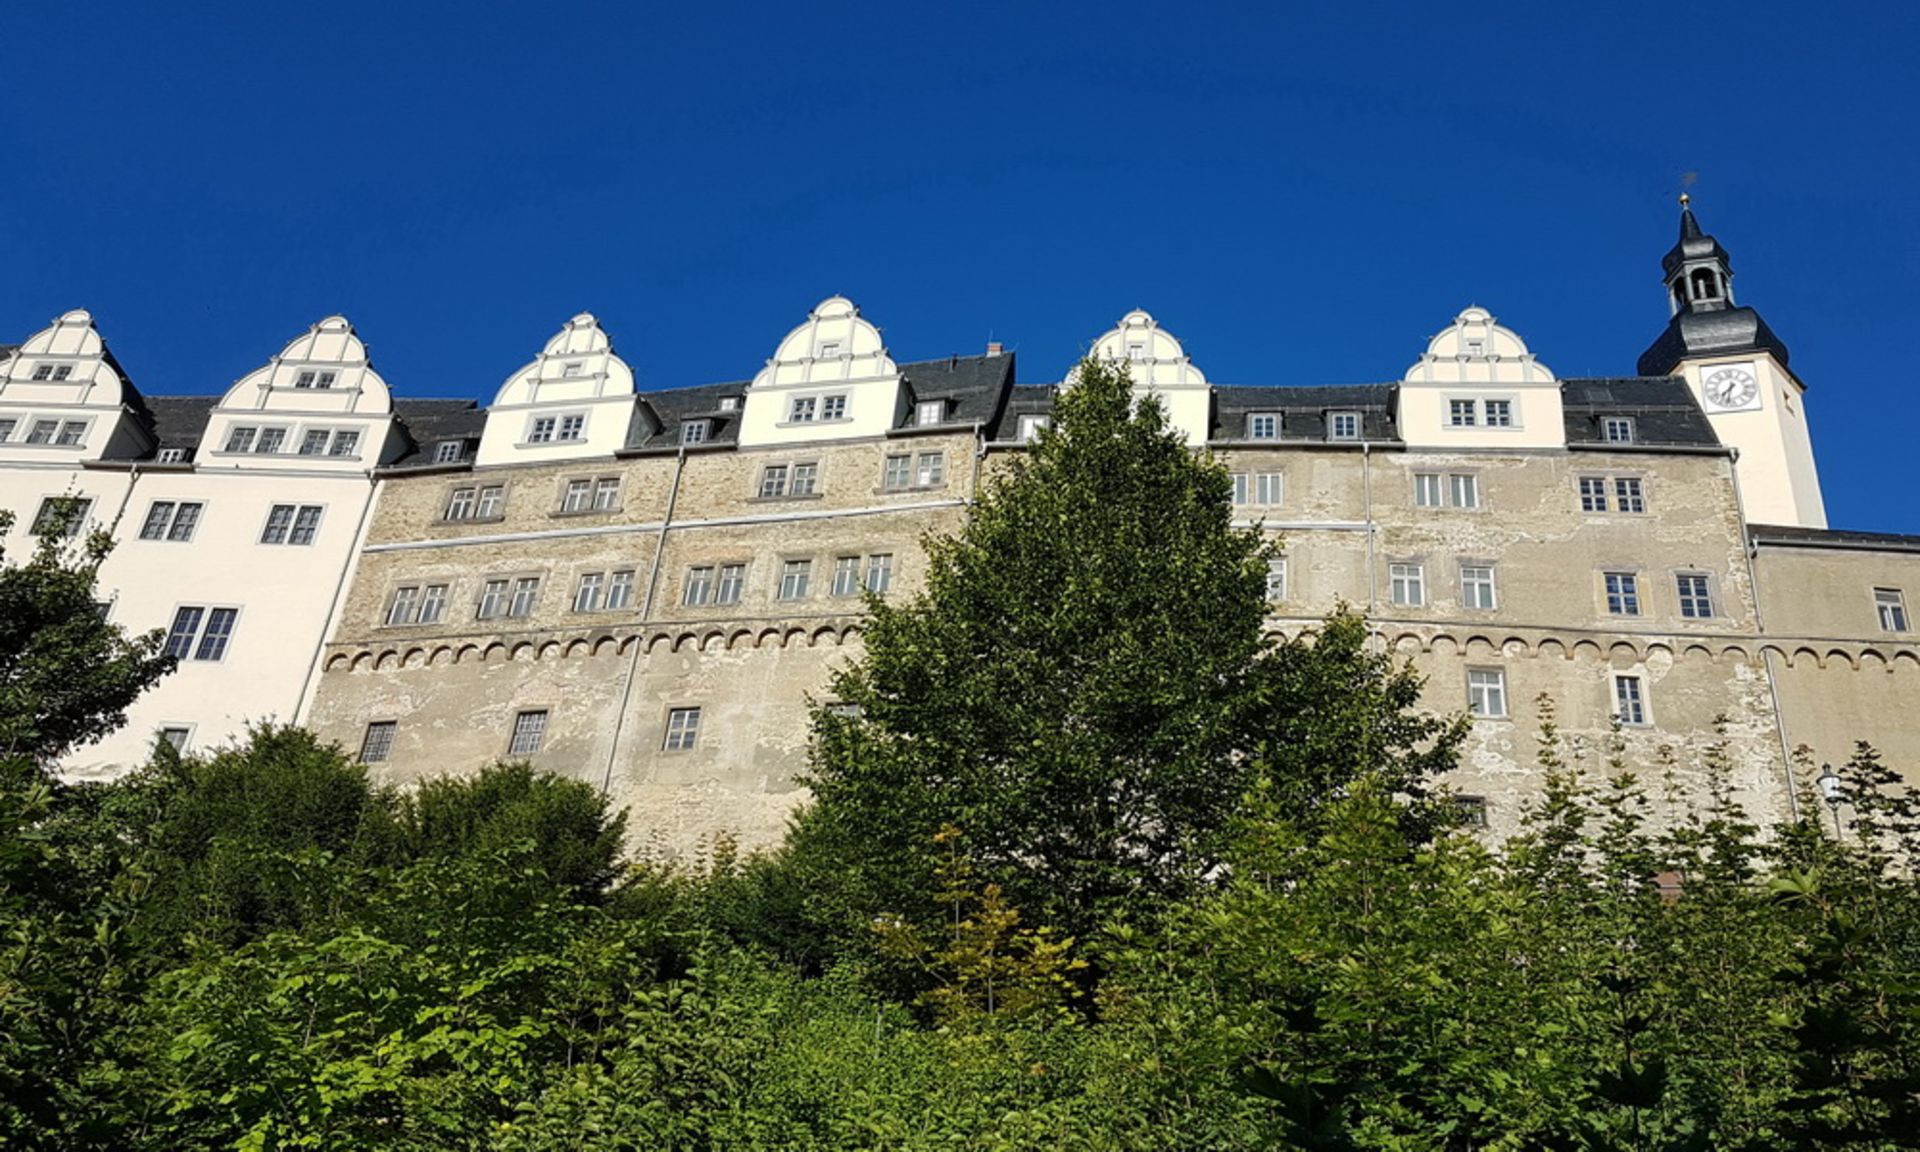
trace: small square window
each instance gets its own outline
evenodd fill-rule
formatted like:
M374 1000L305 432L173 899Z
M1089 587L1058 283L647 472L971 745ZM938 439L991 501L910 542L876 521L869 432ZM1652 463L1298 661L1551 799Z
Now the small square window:
M584 429L587 418L583 415L575 414L560 417L558 431L556 437L559 442L578 442L584 439Z
M778 599L787 601L803 599L807 596L810 577L811 561L804 559L784 561Z
M351 430L343 430L335 433L328 452L329 456L339 458L357 458L360 432Z
M460 487L452 490L443 513L442 520L453 521L470 519L474 517L476 489L472 487Z
M57 446L78 446L82 444L88 425L82 421L67 421L62 423L56 441Z
M1892 588L1874 588L1875 606L1881 629L1888 632L1903 633L1909 631L1909 620L1904 604L1903 590Z
M813 462L803 462L792 465L790 490L788 494L795 497L816 495L818 491L818 464Z
M561 378L566 379L580 378L584 373L584 366L582 362L566 362L562 367Z
M847 397L843 395L831 395L822 398L821 403L820 420L825 421L841 421L847 418Z
M571 513L585 511L590 507L592 495L592 481L585 479L572 479L565 484L561 512Z
M893 491L902 490L911 487L913 473L911 456L904 454L887 455L884 461L882 486L884 490Z
M1496 400L1490 399L1483 402L1486 427L1510 427L1514 425L1512 409L1512 401L1502 399Z
M1258 440L1272 440L1278 438L1281 424L1280 418L1277 414L1267 413L1257 413L1247 417L1247 434L1249 439Z
M822 341L817 347L815 359L831 359L838 358L841 353L841 343L837 341Z
M463 441L451 440L437 443L434 450L434 459L436 463L451 463L460 461L464 458L465 446Z
M610 611L623 610L631 606L634 589L634 572L629 569L610 572L605 608Z
M1605 477L1579 477L1578 486L1582 512L1605 512L1609 510L1609 504L1607 483Z
M285 443L287 432L286 428L271 427L261 429L259 437L254 447L254 453L259 454L278 454L281 450Z
M1132 361L1142 361L1146 359L1146 346L1144 342L1128 342L1127 347L1127 360Z
M719 398L718 407L719 411L733 411L739 408L740 398L736 396L727 396Z
M504 487L500 485L489 485L479 488L475 516L479 519L495 519L504 515Z
M508 751L508 756L528 756L538 753L542 747L547 726L548 712L544 709L523 711L516 714L513 732Z
M177 464L189 462L193 450L188 448L174 447L160 449L157 456L157 464ZM0 439L4 439L5 429L0 429Z
M1642 614L1636 574L1628 572L1606 572L1604 576L1607 610L1610 615L1627 616L1637 616Z
M1636 477L1617 477L1615 481L1615 496L1618 511L1625 513L1644 513L1646 509L1642 481Z
M1472 427L1476 425L1475 400L1450 400L1449 405L1449 425L1453 427Z
M1334 412L1328 416L1328 435L1330 440L1343 441L1359 440L1361 436L1361 423L1360 414L1355 412Z
M1451 506L1458 508L1475 508L1479 506L1477 483L1477 477L1472 474L1454 474L1449 476L1449 494Z
M610 511L618 508L621 482L618 477L602 477L595 481L593 500L593 508L598 511Z
M1473 795L1455 795L1452 800L1460 826L1472 828L1485 828L1488 822L1487 813L1487 803L1485 797Z
M943 452L919 453L916 462L915 485L921 487L936 487L944 484L944 467L945 457Z
M294 384L294 389L312 389L317 374L312 371L302 371L297 374Z
M788 490L789 470L787 465L767 465L762 470L758 494L760 498L768 499L786 496Z
M34 381L45 381L51 379L52 369L52 365L43 363L36 366L30 378Z
M1479 610L1493 610L1497 607L1494 568L1490 565L1462 565L1461 570L1462 608Z
M223 451L244 453L252 449L257 433L257 428L242 426L235 426L230 429L229 436Z
M791 400L787 422L794 423L814 422L818 408L818 399L814 397L796 397Z
M1040 431L1050 426L1050 418L1045 415L1026 414L1019 417L1017 423L1017 438L1019 442L1026 443L1031 442L1037 438Z
M691 750L697 743L700 720L700 708L673 708L669 712L663 748L668 751L680 751Z
M65 538L79 537L91 507L91 498L60 496L43 499L32 526L32 535L41 536L56 534Z
M1677 589L1682 618L1707 619L1714 615L1708 577L1700 574L1679 574L1677 578Z
M330 431L322 429L314 429L306 431L298 449L298 455L308 456L324 454L331 436Z
M716 591L715 603L719 605L737 604L742 598L746 565L739 563L721 565L719 572L719 579Z
M1469 669L1468 674L1468 710L1475 718L1504 718L1508 715L1506 686L1503 669Z
M1602 430L1603 440L1609 443L1630 444L1634 442L1634 421L1629 417L1607 417L1602 420Z
M531 423L528 436L528 443L549 443L553 441L557 422L554 417L537 417Z
M1418 563L1390 564L1390 590L1392 603L1401 606L1421 606L1425 604L1424 587L1424 567Z
M185 755L191 738L191 728L184 726L163 726L159 731L159 739L170 747L177 754Z
M390 759L398 722L390 721L378 721L368 723L365 731L359 757L360 762L366 764L383 763Z
M59 422L54 420L37 420L32 425L26 441L29 444L44 445L52 443L59 430Z
M689 419L682 421L680 440L682 444L700 444L708 441L711 424L708 419Z
M940 399L923 401L917 405L915 423L919 426L932 426L944 422L946 415L946 401Z
M1435 473L1416 473L1414 477L1415 495L1415 505L1419 507L1444 507L1444 491L1442 475Z

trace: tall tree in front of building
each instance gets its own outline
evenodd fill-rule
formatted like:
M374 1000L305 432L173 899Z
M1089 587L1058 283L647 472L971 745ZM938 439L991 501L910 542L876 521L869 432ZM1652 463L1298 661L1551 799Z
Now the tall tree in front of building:
M823 885L828 915L847 923L924 903L936 831L950 824L965 834L976 865L1036 919L1082 933L1123 904L1186 894L1218 869L1240 802L1265 773L1285 775L1277 794L1300 816L1357 772L1387 768L1408 787L1451 756L1451 728L1407 715L1418 681L1366 647L1364 628L1347 616L1328 621L1323 642L1263 640L1271 544L1256 530L1234 527L1229 473L1171 432L1156 399L1137 400L1125 365L1086 361L1057 401L1054 428L989 478L961 532L929 541L925 590L901 604L871 603L864 658L835 677L836 706L820 708L812 785L817 799L796 825L792 859Z

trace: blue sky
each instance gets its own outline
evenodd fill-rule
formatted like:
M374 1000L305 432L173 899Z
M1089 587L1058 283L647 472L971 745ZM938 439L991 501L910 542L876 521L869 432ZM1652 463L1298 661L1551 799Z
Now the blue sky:
M138 385L151 394L218 391L326 313L346 313L401 394L486 397L575 311L595 311L648 388L746 378L820 297L851 295L903 360L972 352L997 338L1017 350L1023 382L1057 379L1091 339L1132 306L1151 310L1216 382L1302 384L1394 380L1464 304L1488 306L1561 375L1626 374L1666 321L1657 260L1675 236L1674 196L1690 172L1701 221L1733 251L1739 300L1757 306L1792 349L1811 415L1834 524L1920 533L1909 458L1920 411L1911 347L1920 292L1919 6L1778 4L1246 5L1230 14L1202 5L436 5L382 5L40 4L8 21L0 102L0 340L19 340L68 307L89 307Z

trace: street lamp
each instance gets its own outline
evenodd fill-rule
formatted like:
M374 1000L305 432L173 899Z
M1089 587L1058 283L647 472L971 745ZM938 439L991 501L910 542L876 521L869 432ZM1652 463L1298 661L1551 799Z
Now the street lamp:
M1831 763L1823 763L1820 773L1815 781L1819 788L1823 799L1832 811L1836 830L1836 839L1844 838L1838 809L1845 797L1842 778L1832 770Z

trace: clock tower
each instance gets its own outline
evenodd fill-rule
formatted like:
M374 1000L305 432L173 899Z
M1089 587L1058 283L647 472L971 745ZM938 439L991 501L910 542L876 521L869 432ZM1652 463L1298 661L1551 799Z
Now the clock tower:
M1679 240L1661 261L1672 315L1668 327L1637 361L1641 376L1675 375L1684 379L1722 442L1737 450L1736 476L1749 523L1825 528L1826 517L1804 409L1805 386L1789 369L1789 351L1754 309L1735 304L1729 255L1714 237L1703 233L1683 194Z

